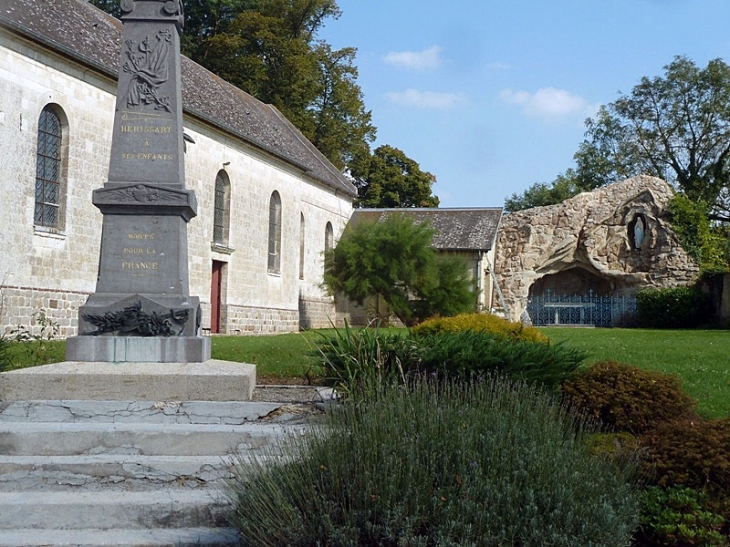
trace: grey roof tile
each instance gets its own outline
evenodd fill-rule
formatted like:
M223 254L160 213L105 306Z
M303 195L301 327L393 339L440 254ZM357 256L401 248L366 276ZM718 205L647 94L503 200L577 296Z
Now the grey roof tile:
M366 219L377 220L394 213L405 214L412 217L416 223L430 222L435 231L433 244L435 248L442 250L474 250L489 251L494 244L502 213L502 208L400 208L398 209L356 209L351 218L351 223L356 223Z

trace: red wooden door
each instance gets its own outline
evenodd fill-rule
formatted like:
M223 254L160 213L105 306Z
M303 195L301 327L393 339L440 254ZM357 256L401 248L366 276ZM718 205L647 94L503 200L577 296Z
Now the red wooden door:
M221 293L222 272L225 262L213 261L212 266L211 302L211 333L220 333Z

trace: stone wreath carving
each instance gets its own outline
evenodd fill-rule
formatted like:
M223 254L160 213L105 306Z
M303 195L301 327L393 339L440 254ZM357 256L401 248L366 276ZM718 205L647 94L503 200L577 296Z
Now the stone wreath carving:
M145 186L140 184L122 189L107 192L108 198L114 201L122 203L128 202L149 203L155 203L162 202L167 203L182 202L186 202L186 197L177 193L164 191L157 188Z
M141 302L137 301L132 305L125 308L121 311L107 312L103 315L82 314L83 320L96 326L98 330L83 335L95 336L110 333L121 336L161 336L165 337L176 336L181 336L189 316L189 309L170 310L169 313L161 314L154 312L150 314L143 312Z

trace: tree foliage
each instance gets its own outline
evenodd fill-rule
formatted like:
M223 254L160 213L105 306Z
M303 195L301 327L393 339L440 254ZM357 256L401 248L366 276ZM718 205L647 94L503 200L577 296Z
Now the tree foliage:
M365 208L437 207L440 199L432 194L432 187L436 180L435 176L428 172L421 170L419 164L407 156L400 150L388 145L379 146L371 155L357 158L350 170L359 194L354 206Z
M702 272L707 274L726 272L730 263L730 227L726 226L712 225L709 216L710 207L702 201L693 203L685 194L675 194L669 204L669 215L674 231L678 236L683 247L700 266Z
M575 173L574 169L569 169L565 174L558 175L557 179L551 183L536 183L531 186L521 194L513 193L510 197L505 200L504 208L506 212L512 212L535 207L556 204L576 195L579 191L576 186Z
M402 214L390 214L380 221L361 220L346 229L335 248L326 255L325 284L332 293L339 293L360 304L370 297L381 296L395 315L405 324L409 326L435 314L450 315L471 311L475 308L476 297L466 264L454 258L439 257L432 246L434 231L427 223L415 224L411 218Z
M328 20L337 19L341 13L335 0L187 0L185 4L185 30L181 39L181 52L219 76L261 100L276 107L338 168L343 169L357 156L369 154L369 145L374 139L376 130L371 121L371 113L365 107L361 90L357 82L358 71L354 64L356 52L354 48L333 49L323 41L317 39L317 33ZM117 0L91 0L95 5L116 16L120 15Z
M663 178L694 202L709 204L709 220L730 221L730 67L720 59L711 60L705 68L699 68L686 57L676 57L665 69L664 75L653 78L644 77L629 94L623 94L615 101L601 108L595 117L586 121L586 137L574 156L576 167L569 173L572 186L566 187L573 193L589 190L639 174L646 174ZM521 199L510 198L512 204L531 206L536 197L547 196L545 200L564 198L565 181L559 177L551 185L531 187Z
M577 152L576 161L583 186L604 184L635 174L650 174L667 180L694 202L704 202L710 205L710 219L730 221L730 109L730 67L720 59L711 60L704 70L685 57L676 57L673 62L665 67L665 75L653 78L643 78L630 95L625 95L601 110L597 118L588 122L588 138Z

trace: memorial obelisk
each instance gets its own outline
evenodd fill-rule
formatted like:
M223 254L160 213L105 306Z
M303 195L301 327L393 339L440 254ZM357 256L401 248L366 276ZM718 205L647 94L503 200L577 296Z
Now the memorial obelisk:
M202 362L210 359L210 338L200 336L200 299L189 294L187 224L198 213L194 192L185 189L180 60L180 35L183 23L183 1L147 0L121 0L124 26L108 181L93 193L93 203L103 214L100 259L96 290L79 310L79 336L67 339L67 361L128 362Z

